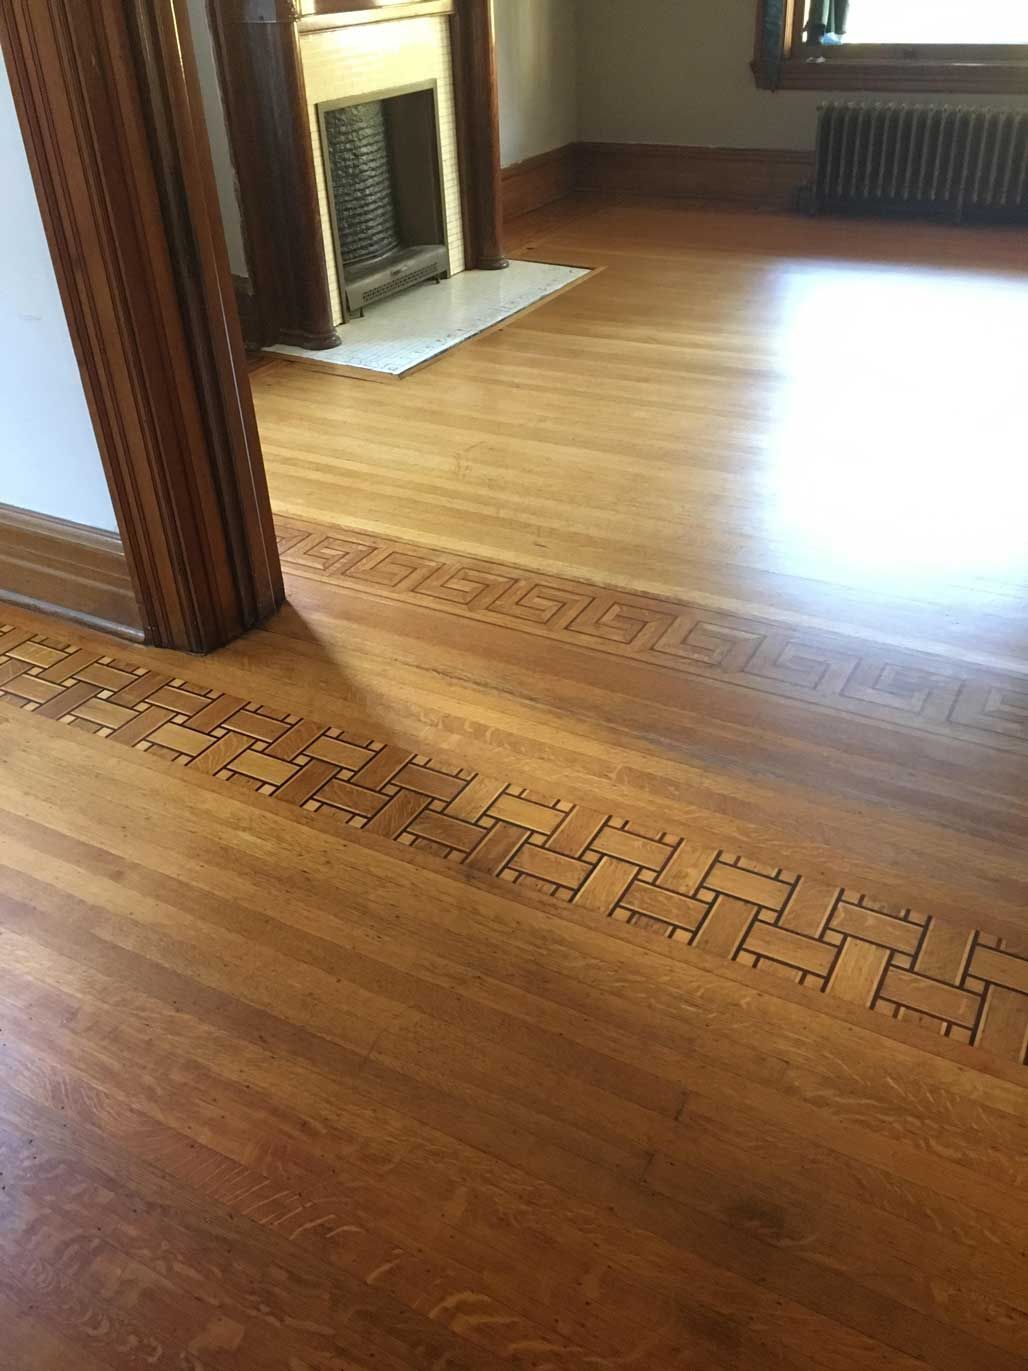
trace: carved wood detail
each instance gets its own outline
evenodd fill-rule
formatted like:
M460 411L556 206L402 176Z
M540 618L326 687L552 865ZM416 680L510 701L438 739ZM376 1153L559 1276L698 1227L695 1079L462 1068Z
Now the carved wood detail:
M51 0L0 0L0 34L55 267L148 641L202 652L224 644L274 611L283 598L281 575L215 190L184 0L154 7L145 0Z

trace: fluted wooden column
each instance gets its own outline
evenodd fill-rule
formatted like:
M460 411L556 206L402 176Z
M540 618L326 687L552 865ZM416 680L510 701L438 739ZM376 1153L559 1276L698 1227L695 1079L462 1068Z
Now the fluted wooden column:
M499 116L493 0L457 0L453 23L454 63L461 132L461 153L465 217L469 231L468 266L494 271L509 265L504 252Z

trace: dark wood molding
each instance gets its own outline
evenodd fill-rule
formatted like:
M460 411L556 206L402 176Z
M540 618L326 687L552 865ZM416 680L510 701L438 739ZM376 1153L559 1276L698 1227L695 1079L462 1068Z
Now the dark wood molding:
M254 297L255 346L278 341L314 350L337 346L340 340L333 315L296 16L287 0L211 0L212 30L239 187L240 205Z
M1028 62L1003 62L867 60L846 57L830 60L806 60L798 58L783 61L778 70L778 88L785 90L857 91L878 92L932 92L946 94L1028 93Z
M124 637L141 641L143 630L133 585L121 540L116 534L0 504L0 598L34 609L57 614Z
M811 151L608 143L581 143L568 145L505 167L502 176L506 219L513 220L577 190L591 190L612 194L693 199L718 204L732 204L751 209L786 209L795 207L798 190L812 178L815 154Z
M234 274L232 278L238 315L245 347L248 353L258 353L267 343L264 332L264 327L252 281L247 277Z
M560 199L575 189L578 182L578 148L576 144L569 144L504 167L502 173L503 211L506 222Z
M482 270L499 270L509 265L503 247L503 192L501 178L498 84L492 0L457 0L451 22L454 76L465 229L465 247L468 266Z
M812 45L804 41L804 20L807 9L802 0L758 0L754 57L751 65L758 88L772 90L868 91L960 93L1028 93L1028 45L958 46L924 45L917 51L891 45Z
M758 209L782 209L794 207L797 190L812 176L814 153L805 151L601 143L587 143L578 145L578 188L612 193L695 199L715 203L728 203Z
M159 645L204 652L222 645L271 614L283 599L282 582L192 50L185 0L156 5L139 0L0 0L0 36L64 304L147 638Z

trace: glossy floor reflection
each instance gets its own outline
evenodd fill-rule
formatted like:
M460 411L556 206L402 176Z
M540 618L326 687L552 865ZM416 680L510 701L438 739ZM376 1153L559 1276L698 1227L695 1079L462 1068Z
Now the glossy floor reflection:
M779 327L784 365L771 458L775 499L767 510L770 534L786 534L779 565L785 570L893 591L943 593L951 604L967 604L984 589L1023 591L1028 584L1028 545L1023 522L1028 503L1024 391L1028 369L1028 330L1025 326L1026 290L1022 283L985 273L821 264L784 266Z
M1028 372L1028 252L1019 233L916 224L719 213L671 204L591 205L523 227L518 255L607 267L575 290L389 390L276 364L254 378L274 505L278 511L599 582L1005 662L1028 657L1024 620L1028 554L1022 522L1028 488L1022 380Z

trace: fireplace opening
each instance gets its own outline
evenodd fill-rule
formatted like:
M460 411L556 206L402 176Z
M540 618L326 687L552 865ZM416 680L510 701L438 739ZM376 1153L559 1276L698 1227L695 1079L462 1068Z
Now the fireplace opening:
M318 108L334 245L346 320L364 313L365 307L427 280L443 280L450 272L441 170L440 137L436 82L401 88L364 96L321 103Z

